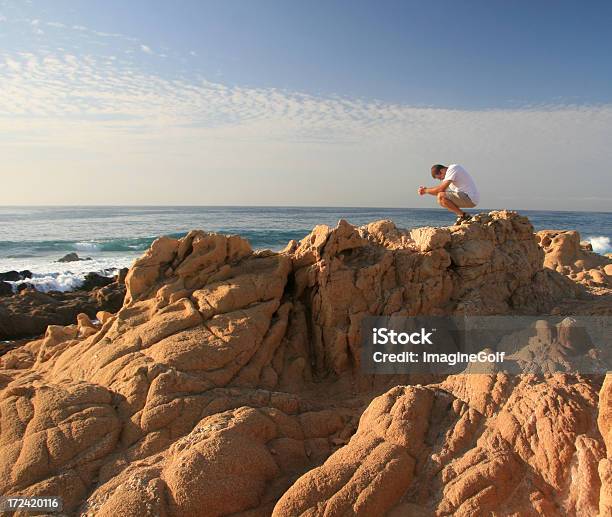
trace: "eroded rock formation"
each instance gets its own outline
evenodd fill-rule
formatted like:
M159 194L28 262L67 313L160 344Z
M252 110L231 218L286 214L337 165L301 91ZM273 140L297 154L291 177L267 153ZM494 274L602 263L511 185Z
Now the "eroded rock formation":
M394 515L598 515L600 481L597 471L598 463L605 455L597 426L597 392L590 383L561 375L552 376L544 380L532 376L482 375L451 376L441 385L415 386L398 386L373 401L361 417L359 428L347 446L334 453L324 464L301 477L283 496L275 508L275 515Z
M581 243L578 231L564 231L545 230L537 232L536 237L540 245L545 251L545 266L566 275L575 281L592 288L612 288L612 260L608 257L593 252L590 243Z
M386 220L358 228L341 221L334 230L321 225L299 243L292 241L282 253L255 252L243 238L193 231L182 239L159 238L127 274L124 306L115 314L99 313L99 325L83 314L74 325L48 327L45 337L9 352L0 359L0 493L27 495L61 494L69 514L100 516L287 515L502 515L588 515L610 505L609 466L603 435L609 418L597 414L599 379L572 376L459 375L435 381L404 378L365 376L359 370L359 324L366 315L545 313L565 300L587 295L564 275L543 267L544 257L528 220L512 212L491 212L459 226L403 231Z

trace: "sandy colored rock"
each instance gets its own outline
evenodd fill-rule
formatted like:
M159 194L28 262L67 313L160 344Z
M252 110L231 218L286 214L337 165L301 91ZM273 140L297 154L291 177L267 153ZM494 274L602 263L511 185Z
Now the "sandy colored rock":
M603 438L607 453L606 457L599 462L598 468L598 472L601 483L601 487L599 503L599 509L600 515L612 515L612 375L608 374L605 378L599 396L599 407L598 424L600 433Z
M606 451L607 413L597 412L599 380L570 375L509 377L502 374L453 376L435 383L406 376L368 376L360 372L360 323L367 315L534 314L580 302L585 311L596 310L594 298L576 299L579 288L566 275L544 267L544 254L526 217L507 211L480 215L460 226L405 231L384 220L358 228L343 220L334 228L320 226L282 252L254 251L242 237L193 231L181 239L159 238L126 274L126 300L116 313L75 314L69 325L48 327L44 336L0 356L0 486L4 495L63 495L67 514L95 516L190 515L487 515L500 509L516 515L589 515L609 506L610 470Z
M592 288L612 288L612 259L605 255L600 255L593 252L590 243L580 241L580 234L576 231L564 231L544 230L537 232L536 237L540 245L545 251L544 265L549 268L568 276L573 280Z
M528 515L549 515L552 511L567 515L597 515L600 481L596 467L605 450L596 434L597 395L592 386L585 384L576 386L571 379L553 377L543 382L527 377L513 381L505 376L465 375L451 378L440 386L412 387L397 387L374 400L362 415L357 432L346 446L335 453L322 465L305 474L284 494L275 507L272 515L453 515L462 516L497 514ZM556 402L561 397L569 404L561 409ZM570 464L575 464L576 473L565 467ZM481 396L490 393L485 403Z
M434 249L443 248L450 240L450 232L445 229L429 227L419 228L411 231L410 236L420 251L425 252L431 251Z

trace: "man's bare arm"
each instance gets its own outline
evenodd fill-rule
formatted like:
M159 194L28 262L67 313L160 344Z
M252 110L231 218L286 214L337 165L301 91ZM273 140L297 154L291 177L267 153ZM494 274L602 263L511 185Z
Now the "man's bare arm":
M426 187L423 192L432 195L436 195L440 192L446 191L448 187L451 183L451 180L443 180L438 186L434 187Z

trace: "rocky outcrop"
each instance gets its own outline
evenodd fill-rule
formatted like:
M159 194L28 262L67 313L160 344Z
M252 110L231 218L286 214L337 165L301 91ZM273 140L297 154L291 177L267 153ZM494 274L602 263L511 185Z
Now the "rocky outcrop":
M28 270L19 271L7 271L9 272L0 273L0 281L7 282L13 282L27 279L32 278L32 272Z
M452 376L440 385L418 386L398 386L373 401L361 417L358 430L347 445L335 453L321 466L306 473L287 491L276 505L273 515L383 515L398 516L445 515L463 516L486 515L598 515L600 482L597 472L598 462L606 455L596 426L597 394L592 385L562 376L554 376L544 380L529 376L511 378L502 374Z
M545 252L544 266L567 276L572 280L591 288L612 288L612 261L610 257L594 253L590 244L581 242L579 233L575 231L564 231L545 230L537 232L536 237L539 243Z
M115 280L111 277L104 276L94 272L86 273L83 283L78 290L89 291L98 287L104 287L112 284Z
M58 262L62 262L62 263L79 261L92 260L90 257L82 258L76 253L75 252L71 252L58 259Z
M70 292L52 292L46 293L38 292L34 289L24 288L17 293L0 298L0 340L8 340L39 336L43 334L49 325L69 325L75 322L79 313L84 313L93 318L98 311L116 312L121 308L125 292L125 286L111 280L111 283L99 288L94 288L89 292L81 290Z
M322 225L280 253L252 250L246 239L194 231L181 239L159 238L127 273L125 301L116 314L98 313L96 323L82 313L70 326L49 326L44 337L8 352L0 360L0 494L62 494L67 513L86 515L384 515L487 515L493 507L544 515L589 512L598 507L604 489L597 470L607 453L597 427L597 381L561 375L539 380L533 376L463 375L442 380L365 376L359 370L360 322L368 315L539 313L576 294L575 284L557 272L543 268L544 254L527 219L512 212L491 212L459 226L403 231L386 220L358 228L342 221L334 229Z

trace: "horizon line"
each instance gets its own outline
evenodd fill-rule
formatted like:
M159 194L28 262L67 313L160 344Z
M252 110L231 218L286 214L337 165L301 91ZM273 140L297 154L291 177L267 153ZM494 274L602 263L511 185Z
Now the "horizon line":
M399 210L433 210L442 212L446 210L439 207L414 207L373 205L369 206L349 205L252 205L226 204L205 204L201 205L195 204L0 204L0 208L115 208L119 207L130 208L276 208L280 209L293 208L328 209L376 209ZM573 213L594 213L611 214L612 210L571 210L516 208L493 208L487 207L476 211L476 213L507 210L512 211Z

